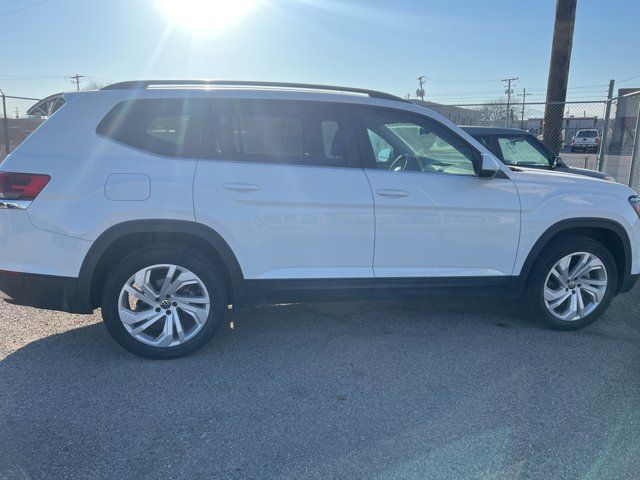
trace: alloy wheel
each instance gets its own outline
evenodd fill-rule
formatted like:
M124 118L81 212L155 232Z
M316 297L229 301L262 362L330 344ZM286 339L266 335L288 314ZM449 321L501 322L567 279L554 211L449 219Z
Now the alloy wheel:
M191 271L181 266L170 264L158 264L141 269L129 278L121 290L118 302L118 311L120 320L128 333L141 342L156 347L171 347L186 343L201 331L208 319L211 306L210 296L202 280Z
M549 312L559 320L568 321L577 321L587 316L595 310L604 298L608 283L607 271L602 260L592 253L584 252L576 252L565 256L556 262L547 275L544 285L544 301Z

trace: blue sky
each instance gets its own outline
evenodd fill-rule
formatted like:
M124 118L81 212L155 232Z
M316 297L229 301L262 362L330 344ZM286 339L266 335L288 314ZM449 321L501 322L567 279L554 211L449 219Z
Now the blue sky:
M467 0L355 0L260 0L237 24L214 36L192 36L187 28L176 26L159 7L160 0L0 0L0 38L1 52L0 87L6 94L39 97L74 88L65 76L80 73L104 82L144 78L196 78L249 79L323 83L373 88L404 96L407 92L415 92L417 75L427 76L427 96L435 101L496 98L505 90L498 79L519 76L515 91L525 88L540 99L546 86L555 4L555 0ZM640 75L637 51L640 40L640 2L629 0L579 0L570 77L570 94L575 98L603 97L609 79L623 80ZM621 83L622 88L640 85L639 78Z

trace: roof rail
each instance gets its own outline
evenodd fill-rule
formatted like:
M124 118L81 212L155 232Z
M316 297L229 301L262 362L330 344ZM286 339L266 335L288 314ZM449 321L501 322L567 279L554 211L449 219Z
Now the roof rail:
M102 90L146 89L150 87L159 86L230 86L253 87L266 87L319 90L354 93L367 95L372 98L383 99L406 102L406 100L400 97L386 93L367 89L314 84L260 81L242 81L220 80L139 80L115 83L102 88Z

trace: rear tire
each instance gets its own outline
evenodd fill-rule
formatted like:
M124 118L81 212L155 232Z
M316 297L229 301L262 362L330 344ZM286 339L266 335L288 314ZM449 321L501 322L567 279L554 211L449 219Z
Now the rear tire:
M102 314L106 328L117 343L135 355L155 359L171 359L189 355L207 344L220 328L227 310L227 295L224 283L213 264L197 251L168 245L137 249L123 258L111 271L104 284L102 296Z
M550 328L560 330L576 330L591 324L600 317L607 308L615 294L618 278L617 268L613 256L603 244L588 237L573 235L562 237L553 241L544 249L537 259L530 275L525 298L530 316L536 321Z

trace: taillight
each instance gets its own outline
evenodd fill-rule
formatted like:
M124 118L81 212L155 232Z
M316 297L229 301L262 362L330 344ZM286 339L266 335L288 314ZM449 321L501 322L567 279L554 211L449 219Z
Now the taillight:
M599 144L600 140L597 136L595 139L595 143L598 144Z
M575 142L575 137L572 137L571 140L571 141L572 146Z
M19 200L30 201L34 200L50 180L50 176L46 175L38 174L18 173L0 172L0 199L9 200Z

